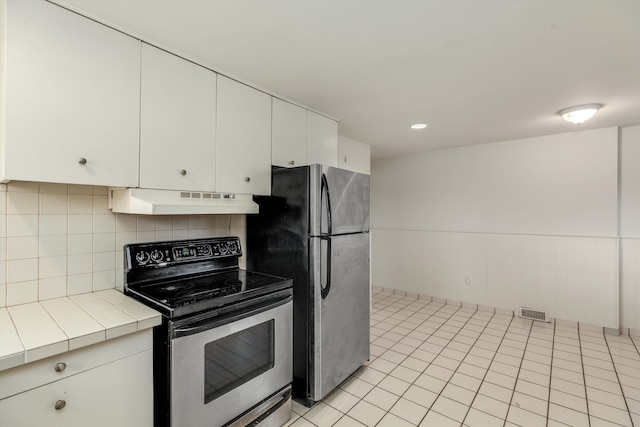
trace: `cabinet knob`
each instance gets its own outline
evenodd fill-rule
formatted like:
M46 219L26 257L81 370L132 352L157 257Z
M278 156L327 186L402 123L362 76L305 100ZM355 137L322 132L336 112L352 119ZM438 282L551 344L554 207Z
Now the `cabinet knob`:
M87 159L83 157L81 157L78 162L81 165L85 165L87 163Z
M66 401L64 400L57 400L54 406L54 408L57 410L59 410L63 409L66 405Z
M295 166L295 161L292 160L288 163L293 166L294 164Z
M250 182L251 180L251 178L250 177L246 177L245 180L246 182Z
M62 362L56 364L54 370L57 372L61 372L65 370L66 368L66 363Z
M182 169L180 172L181 175L184 176L188 173L187 172L185 169Z

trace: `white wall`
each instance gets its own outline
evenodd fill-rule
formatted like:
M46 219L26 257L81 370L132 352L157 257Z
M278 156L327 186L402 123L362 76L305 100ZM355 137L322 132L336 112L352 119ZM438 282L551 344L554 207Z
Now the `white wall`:
M524 306L544 310L555 317L618 328L619 324L618 279L618 128L607 128L432 152L375 162L372 167L372 280L375 285L508 309ZM465 285L467 275L471 280L471 286Z
M620 152L621 162L620 186L621 190L620 210L621 228L620 234L621 268L620 277L621 325L627 327L640 329L640 126L622 128Z

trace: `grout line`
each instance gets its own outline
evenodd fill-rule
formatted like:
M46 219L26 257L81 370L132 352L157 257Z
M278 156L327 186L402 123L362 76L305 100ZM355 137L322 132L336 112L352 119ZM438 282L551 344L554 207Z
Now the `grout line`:
M634 427L633 417L630 416L631 412L627 401L627 397L625 396L624 389L621 384L619 375L617 370L615 361L611 352L610 346L605 333L604 333L604 339L607 346L612 363L615 374L618 381L618 385L620 388L621 393L627 409L627 413L629 413L629 417L631 422L631 426ZM586 380L585 383L586 386Z
M522 369L522 365L524 361L524 357L526 353L526 350L529 345L529 341L533 327L533 321L529 321L531 322L529 329L529 333L527 336L527 340L522 355L516 376L516 381L515 381L511 395L511 398L509 402L509 406L504 421L504 425L506 425L509 413L511 409L513 400L513 396L515 395L517 385L519 380L520 380L519 375Z
M553 335L551 351L550 363L549 382L549 391L547 401L547 415L546 426L548 427L549 423L550 408L551 402L551 392L552 390L551 383L553 375L553 368L554 356L555 344L556 328L556 324L554 321L553 326Z
M591 426L591 417L589 409L589 399L587 383L586 379L586 375L584 367L584 361L582 349L582 337L580 331L580 323L578 323L577 328L578 334L577 332L578 338L578 348L580 352L580 356L582 368L582 372L584 384L585 394L585 399L587 410L587 415L589 426Z

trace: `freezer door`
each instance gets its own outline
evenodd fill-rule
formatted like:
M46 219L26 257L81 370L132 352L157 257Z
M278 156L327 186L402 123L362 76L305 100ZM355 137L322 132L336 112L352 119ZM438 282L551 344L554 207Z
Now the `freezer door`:
M370 293L369 258L369 232L321 239L312 239L312 250L317 253L315 260L318 266L314 270L313 306L314 310L313 329L313 362L311 392L311 399L317 401L324 397L369 359Z
M370 177L367 175L332 167L314 164L310 166L310 229L311 235L315 236L328 234L332 235L365 232L369 231L370 215Z

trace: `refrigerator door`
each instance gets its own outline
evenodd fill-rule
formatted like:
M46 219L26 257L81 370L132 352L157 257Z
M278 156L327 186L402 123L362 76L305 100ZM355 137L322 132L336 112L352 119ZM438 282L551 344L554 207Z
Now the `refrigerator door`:
M313 310L313 365L310 388L312 400L319 401L368 360L369 356L370 294L369 261L369 233L355 234L311 239L312 259L314 263ZM327 290L328 280L331 284ZM323 298L323 288L326 294Z
M367 175L332 167L315 164L310 166L310 232L312 236L345 234L365 232L369 232L370 214L370 177Z

